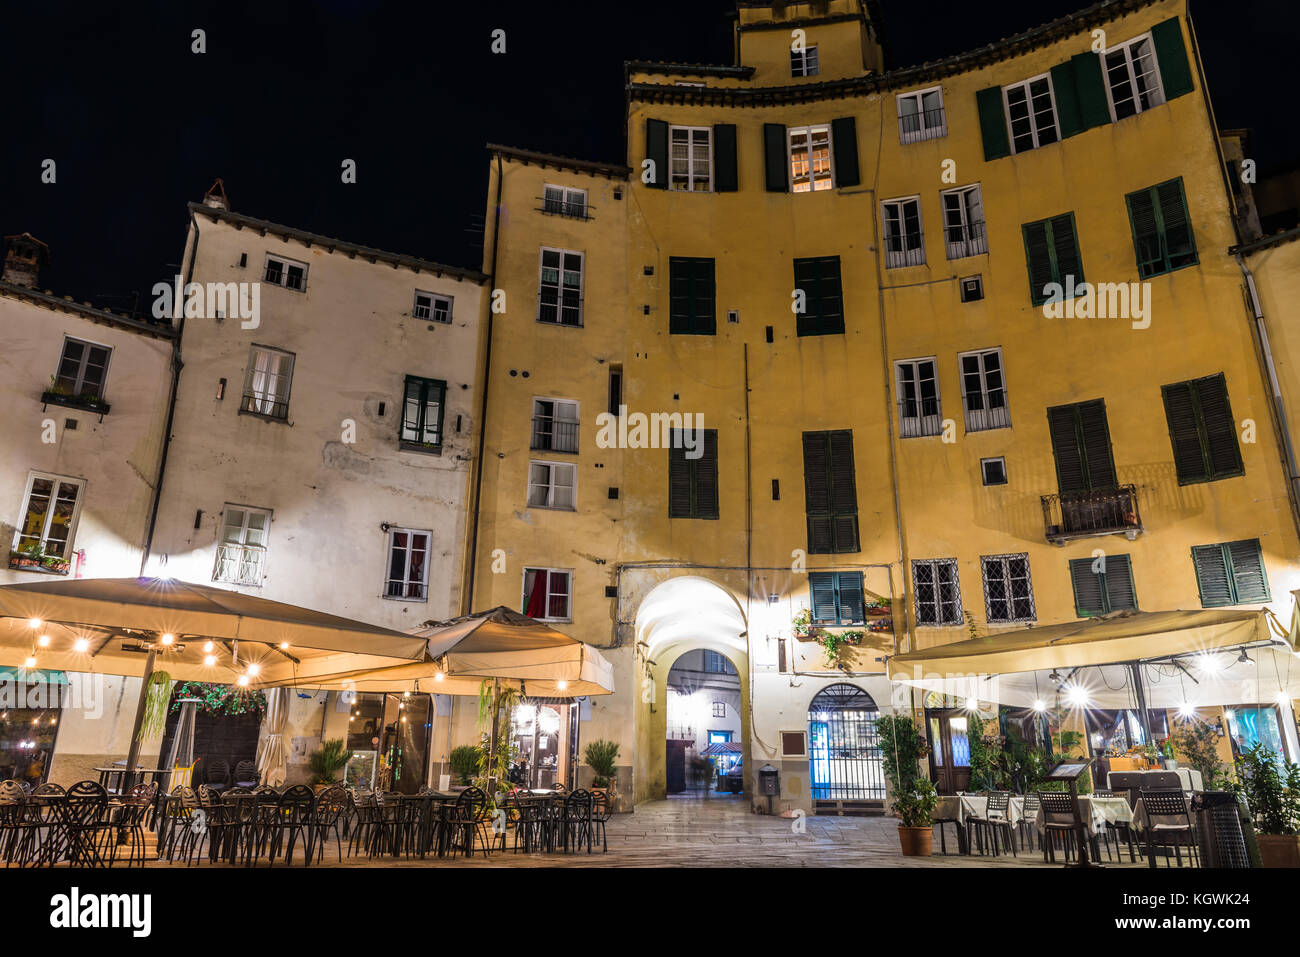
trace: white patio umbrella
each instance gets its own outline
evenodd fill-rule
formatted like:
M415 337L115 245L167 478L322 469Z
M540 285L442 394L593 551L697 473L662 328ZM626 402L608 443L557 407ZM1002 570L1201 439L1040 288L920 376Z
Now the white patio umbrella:
M290 701L290 688L282 687L266 690L267 709L264 721L264 733L258 745L256 763L260 781L274 786L282 785L287 775L286 751L283 741L283 734L286 726Z

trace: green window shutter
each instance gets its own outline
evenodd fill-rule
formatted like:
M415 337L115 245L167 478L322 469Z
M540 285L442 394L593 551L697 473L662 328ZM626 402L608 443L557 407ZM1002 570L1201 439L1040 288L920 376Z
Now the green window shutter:
M1107 611L1134 609L1138 608L1132 574L1130 557L1126 555L1107 555L1104 560L1104 572L1101 576L1104 582Z
M686 457L686 451L677 439L679 433L673 432L674 440L669 450L669 518L692 518L691 462Z
M1044 287L1055 281L1047 220L1022 225L1031 292L1031 300L1036 306L1042 303L1048 298Z
M831 335L844 333L844 323L839 256L800 259L794 259L795 288L804 292L804 312L796 316L797 336Z
M1177 476L1180 484L1204 481L1209 478L1201 437L1200 422L1192 385L1189 381L1166 386L1162 388L1168 426Z
M802 437L804 462L805 494L805 503L808 531L808 552L816 554L827 554L833 552L834 539L832 530L830 477L829 470L829 447L825 432L805 432Z
M1232 572L1232 581L1236 604L1246 603L1265 602L1271 600L1267 578L1263 565L1261 545L1258 539L1228 543L1224 547Z
M797 336L817 335L821 323L820 314L821 301L820 292L820 280L817 259L794 259L795 289L802 292L804 311L796 315Z
M1179 20L1176 16L1154 26L1151 31L1164 93L1167 100L1192 92L1194 88L1191 71L1184 44Z
M832 573L809 573L812 613L812 620L817 623L838 622L839 616L837 601L836 575Z
M1143 279L1196 263L1197 257L1193 232L1190 222L1181 178L1128 194L1126 198L1130 216L1139 275Z
M1112 457L1104 400L1094 400L1088 402L1048 408L1049 429L1057 471L1059 492L1063 495L1076 492L1114 488L1117 484Z
M1088 487L1084 470L1085 466L1077 430L1075 410L1073 406L1061 406L1048 409L1049 427L1057 473L1058 487L1061 494L1086 490Z
M1209 545L1192 547L1192 555L1197 578L1199 595L1203 607L1218 607L1234 604L1234 598L1225 551L1222 545Z
M1140 190L1126 197L1133 237L1135 254L1139 275L1145 278L1165 271L1163 251L1163 242L1159 225L1153 190Z
M1076 405L1080 433L1086 464L1086 473L1090 489L1095 490L1113 489L1118 485L1113 461L1104 400L1094 400Z
M1179 484L1209 481L1242 475L1243 467L1235 424L1228 400L1225 376L1221 373L1210 377L1164 386L1162 390Z
M765 173L766 190L770 192L787 192L789 171L788 167L786 127L781 124L765 123L763 129L764 139Z
M986 162L1008 156L1011 152L1003 105L1003 95L1001 87L996 86L977 91L977 106Z
M714 154L714 190L718 192L738 191L738 162L736 128L735 124L715 124L713 128Z
M646 156L653 162L654 178L647 184L654 188L667 189L669 178L668 123L660 120L646 119Z
M850 187L860 185L860 179L855 117L844 117L832 120L831 127L835 187Z
M695 471L694 477L695 497L695 517L702 519L719 519L718 464L717 431L712 429L704 430L703 454L701 458L691 461Z
M1074 61L1070 60L1051 68L1050 72L1055 99L1060 130L1062 138L1067 138L1082 132L1086 128L1082 120L1075 73Z
M669 518L717 519L719 515L718 494L717 430L704 430L702 454L699 458L689 458L681 430L673 430L669 453Z
M1244 471L1235 423L1228 400L1225 375L1221 374L1196 380L1194 384L1198 395L1211 475L1216 478L1239 475Z
M1100 55L1089 52L1075 55L1072 60L1081 121L1084 129L1105 125L1111 122L1107 93Z
M1104 614L1106 602L1101 577L1092 571L1093 558L1071 560L1069 565L1076 606L1076 612L1079 617L1090 617Z
M670 257L669 293L670 297L670 334L714 335L716 331L714 259Z
M856 480L851 430L838 430L827 433L830 453L830 502L832 517L833 548L835 552L859 552Z
M1073 276L1076 288L1085 282L1079 252L1073 212L1055 217L1048 221L1054 259L1056 281L1065 284L1067 276Z
M860 572L842 572L836 574L838 596L839 618L843 624L856 624L864 621L864 600L863 577Z
M1178 178L1159 185L1154 190L1161 214L1164 249L1171 270L1197 261L1195 243L1184 194L1182 179Z

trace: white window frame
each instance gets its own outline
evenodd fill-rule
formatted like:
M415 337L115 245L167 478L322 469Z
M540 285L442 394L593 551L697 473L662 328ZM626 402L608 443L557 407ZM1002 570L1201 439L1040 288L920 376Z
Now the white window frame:
M287 422L291 390L296 357L294 353L268 346L253 344L250 348L240 412ZM273 368L257 369L258 354L265 354L277 359ZM262 382L272 381L272 391L254 385L258 376L265 377ZM278 415L275 411L277 405L283 405L284 415ZM283 393L275 390L282 381L284 386Z
M292 291L305 293L308 279L309 266L307 263L291 259L282 255L266 253L263 274L263 281L271 285L275 285ZM302 269L301 286L288 285L288 273L289 267L297 267ZM269 278L269 267L272 262L280 263L280 281Z
M586 189L549 183L543 185L543 212L573 218L584 219L588 218L587 211L588 205L587 198L589 193Z
M580 328L584 325L585 302L585 253L581 251L541 245L539 253L539 281L537 321L553 326L572 328ZM579 257L580 265L578 272L578 320L576 324L562 322L564 308L563 306L564 276L565 271L564 260L567 255L575 255ZM544 257L547 252L553 252L559 255L557 282L556 320L552 321L542 318L542 305L541 295L544 284L543 279Z
M984 487L995 487L1009 484L1009 477L1004 456L994 456L980 458L981 482ZM991 482L987 481L987 475L985 471L985 464L995 462L1001 463L1003 481L999 482Z
M1013 154L1023 152L1060 142L1062 138L1061 134L1059 112L1055 96L1054 85L1049 71L1006 86L1002 87L1002 98L1004 114L1010 148ZM1030 85L1042 79L1047 83L1048 92L1051 103L1052 118L1055 138L1051 143L1041 143L1038 126L1034 121L1033 101ZM1023 150L1016 148L1016 136L1012 126L1011 109L1009 98L1010 91L1021 88L1024 90L1033 145Z
M573 569L528 565L523 568L521 578L521 608L523 614L527 614L528 601L527 580L527 575L529 571L537 572L544 571L549 575L557 573L565 575L567 580L566 609L566 615L562 617L545 616L535 620L559 622L565 622L572 621L574 594L574 574ZM548 576L546 608L549 612L551 596L558 593L551 591L551 580Z
M576 463L539 459L530 459L526 503L527 508L541 508L564 511L577 511L577 486L578 480ZM570 488L573 500L573 505L555 504L557 489ZM573 478L570 486L562 486L555 481L557 469L567 469ZM534 481L533 468L540 465L549 469L547 482L543 484ZM534 489L544 490L542 503L534 503Z
M268 509L226 502L221 513L217 536L215 561L212 576L212 581L260 588L265 577L273 512ZM263 516L263 545L248 544L249 520L252 515ZM230 515L236 511L241 513L238 541L227 541L226 532L230 525ZM236 572L231 576L223 576L223 569L232 562Z
M452 322L454 297L440 293L416 289L414 295L412 310L412 316L417 319L448 324ZM420 301L421 297L428 297L429 301L427 305L422 305Z
M942 402L937 359L936 355L894 361L895 383L899 408L900 437L906 438L935 436L942 434ZM921 380L918 365L924 362L931 362L934 371L935 413L927 415L922 412ZM906 401L903 383L905 369L909 369L907 377L915 387L916 399L919 414L915 416L904 416L902 404ZM910 431L907 423L914 423Z
M669 127L668 143L669 147L669 189L674 191L711 192L714 148L712 127L697 126L674 125ZM685 185L678 185L678 160L673 154L674 142L680 134L685 134L686 139L685 176ZM707 146L707 156L703 161L703 171L698 169L701 162L695 152L698 138L702 138Z
M60 490L65 485L76 486L77 492L68 526L68 532L63 555L57 556L63 560L72 561L77 528L86 492L86 480L58 474L30 470L20 504L19 518L15 525L11 551L17 555L24 536L25 520L30 508L30 501L35 482L39 480L51 481L50 503L39 536L39 542L42 554L45 552Z
M1107 60L1110 55L1116 52L1122 52L1124 59L1124 66L1132 94L1132 101L1137 115L1167 102L1163 88L1158 59L1152 35L1148 32L1107 48L1099 54L1103 79L1106 88L1108 108L1113 122L1118 122L1114 93L1110 78L1110 68ZM1136 72L1131 48L1144 40L1148 43L1149 56L1154 69L1145 77L1154 81L1154 88L1151 105L1143 108L1139 96Z
M987 227L981 185L977 183L940 191L940 209L946 256L949 261L986 254L988 250ZM954 224L949 222L949 197L957 197L961 221L959 225L964 238L955 243L950 240L948 231ZM976 221L972 220L967 196L973 193L976 197L980 218Z
M947 136L946 119L946 110L943 97L943 92L941 86L935 86L896 95L896 105L899 127L900 144L907 144ZM939 96L939 116L937 125L929 125L924 107L924 96L936 92ZM918 129L913 131L904 130L903 117L915 115L918 119ZM916 114L906 114L902 108L903 101L915 99L917 110Z
M426 529L399 527L390 527L387 531L387 537L384 558L384 581L382 597L387 600L394 601L427 603L429 592L429 577L433 554L433 531ZM411 596L404 593L415 583L410 579L412 556L414 552L410 537L414 535L424 535L426 543L425 559L419 584L422 594L417 596ZM394 539L399 534L405 534L409 537L404 549L405 559L401 583L403 595L390 595L390 587L399 581L390 577L393 551L396 547Z
M725 700L715 700L712 702L713 708L713 712L712 716L715 718L721 718L725 719L727 717Z
M113 347L100 343L74 336L65 335L62 342L53 379L57 382L64 377L60 375L69 343L75 342L83 346L83 354L78 366L78 371L73 383L72 397L80 397L84 395L85 375L91 348L104 349L107 353L103 369L103 379L98 392L92 393L102 400L105 399L109 371L113 353Z
M912 559L912 581L914 613L916 617L916 628L928 627L952 627L964 624L959 568L957 558L944 558L940 559ZM934 566L946 566L952 570L952 579L955 590L955 619L946 619L942 617L944 604L939 598L937 573L935 577L936 599L935 610L940 620L922 622L920 612L920 597L916 582L916 569L921 565Z
M881 241L885 259L886 268L903 268L926 265L926 257L923 209L920 195L890 198L881 202ZM900 233L904 248L897 250L889 250L889 237L890 207L896 207L896 217L901 230L905 225L905 207L906 203L915 203L919 233L917 237L918 244L915 249L906 248L906 233Z
M834 190L836 181L834 163L833 136L830 123L788 128L786 137L787 155L787 168L790 178L790 192L795 193L805 193ZM804 137L807 152L808 174L807 188L801 189L796 185L795 155L796 147L795 142L797 137ZM822 132L826 134L827 174L819 180L813 165L813 135Z
M805 44L801 51L791 46L791 76L795 78L801 78L819 75L819 56L816 44Z
M958 370L967 433L1011 427L1005 363L1001 347L967 351L958 354ZM965 360L972 357L978 360L979 392L983 405L982 409L971 409L966 379ZM988 370L986 360L988 355L996 355L998 362L997 373L1001 380L1002 406L996 409L989 407L989 397Z
M580 425L580 402L574 399L548 396L534 396L532 402L532 412L530 420L530 450L574 454L579 451ZM576 427L574 431L574 445L573 449L557 447L556 443L555 423L573 423ZM551 425L549 433L550 446L542 446L535 444L539 434L537 418L550 418ZM549 417L539 408L539 403L552 403L553 411ZM571 409L571 416L563 414Z
M986 622L990 624L1011 624L1037 621L1031 571L1028 553L1011 553L1007 554L980 556L981 579L985 600ZM1026 573L1025 581L1028 589L1029 616L1015 616L1015 599L1011 592L1011 582L1009 562L1016 559L1023 560ZM1012 617L1000 618L993 617L988 587L989 579L989 567L992 563L1001 569L1003 583L1007 588L1007 604Z

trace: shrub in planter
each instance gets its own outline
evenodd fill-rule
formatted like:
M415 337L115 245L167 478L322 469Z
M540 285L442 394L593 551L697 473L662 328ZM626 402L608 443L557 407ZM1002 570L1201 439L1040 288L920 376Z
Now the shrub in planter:
M609 788L615 775L616 761L619 751L619 747L616 743L603 739L599 739L588 744L584 752L584 761L594 771L593 788L600 789Z
M311 772L310 784L317 786L328 786L337 782L339 773L346 767L351 755L343 738L324 740L320 748L310 753L308 757L308 765Z
M901 850L904 856L930 856L932 849L932 837L933 812L938 800L936 789L928 779L918 778L911 787L895 797L892 808L900 817L899 833Z
M1236 766L1238 780L1237 789L1245 799L1255 824L1262 863L1266 867L1300 867L1300 766L1277 757L1261 742L1237 757Z
M449 762L452 773L456 776L460 785L469 786L473 777L478 771L480 760L480 747L468 745L461 745L453 749L449 756Z

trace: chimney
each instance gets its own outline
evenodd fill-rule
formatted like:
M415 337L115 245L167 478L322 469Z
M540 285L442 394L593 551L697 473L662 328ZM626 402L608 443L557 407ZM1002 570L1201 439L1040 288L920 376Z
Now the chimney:
M5 257L1 277L2 281L29 288L36 288L40 270L49 260L49 250L46 244L34 238L28 232L5 237Z
M221 178L217 178L205 195L203 199L203 205L228 211L230 210L230 205L223 186L223 182Z

